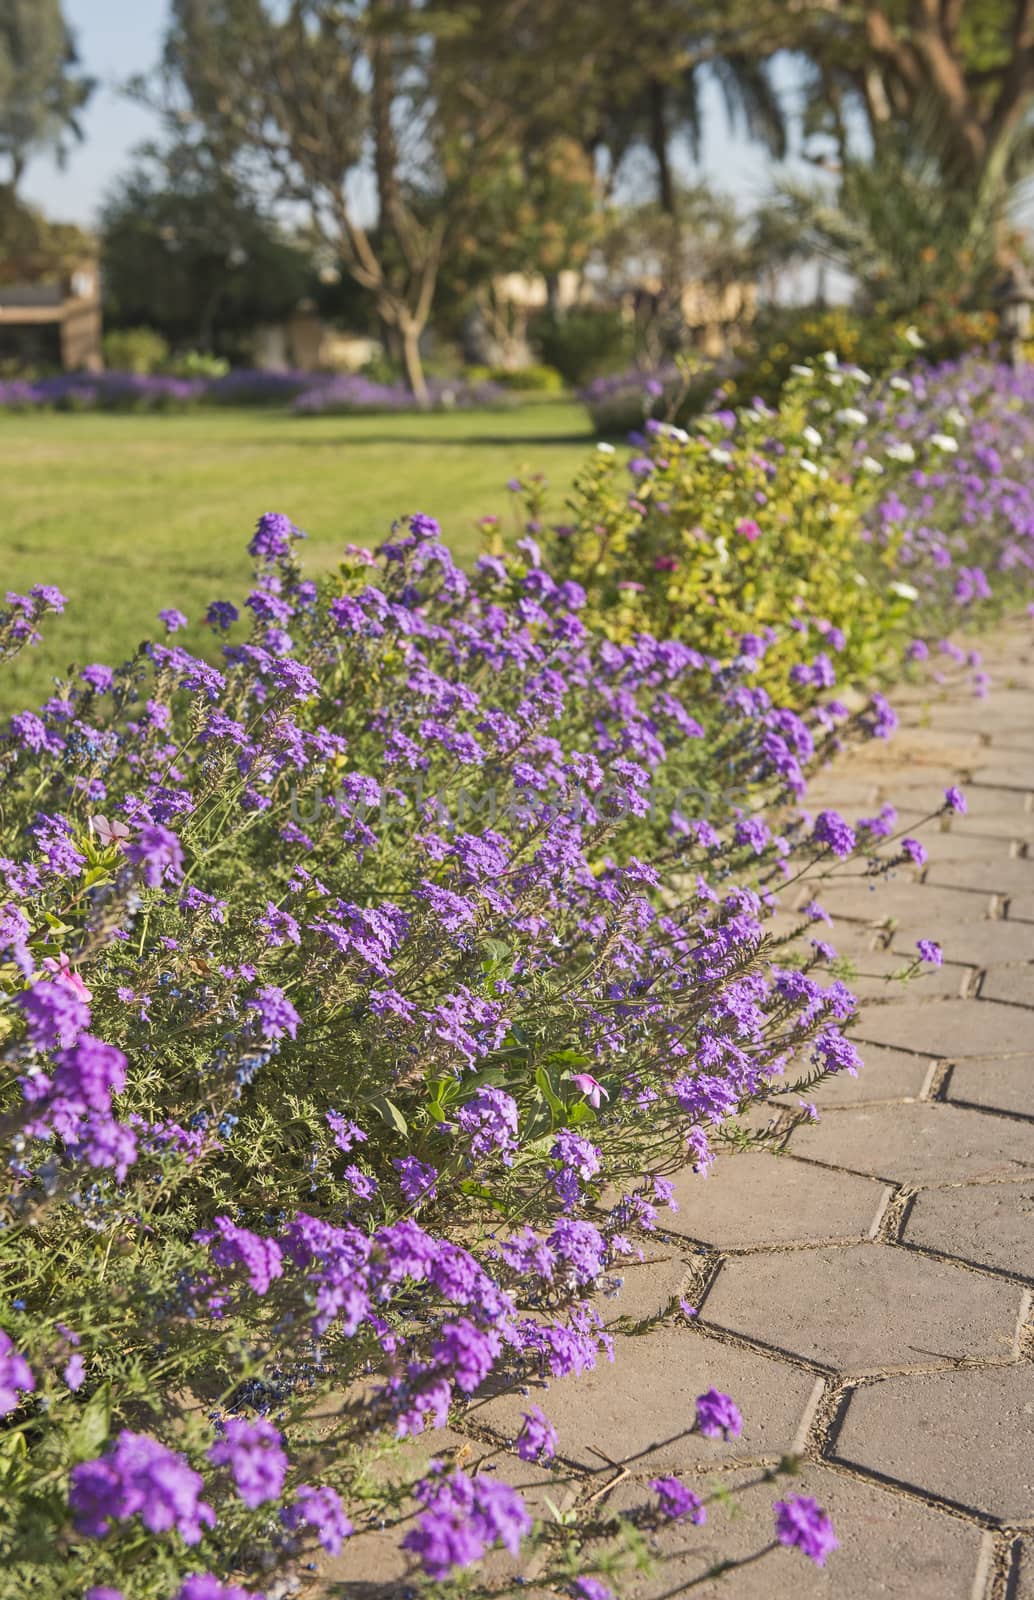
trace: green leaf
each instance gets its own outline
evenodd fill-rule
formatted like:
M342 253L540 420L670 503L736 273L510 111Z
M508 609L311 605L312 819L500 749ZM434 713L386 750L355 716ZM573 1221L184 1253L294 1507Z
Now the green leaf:
M97 1454L109 1435L111 1422L110 1389L106 1383L93 1394L86 1406L73 1433L73 1451L77 1460L89 1459Z
M369 1098L366 1102L387 1125L392 1126L405 1138L409 1132L407 1120L399 1108L389 1099L385 1096L381 1095Z

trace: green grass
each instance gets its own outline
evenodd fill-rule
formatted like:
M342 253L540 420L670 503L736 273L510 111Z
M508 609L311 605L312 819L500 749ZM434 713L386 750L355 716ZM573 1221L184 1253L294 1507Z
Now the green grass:
M283 510L310 535L303 551L306 570L314 575L332 569L345 543L379 544L394 518L421 509L439 518L447 542L464 558L477 547L476 518L488 513L513 518L506 480L537 470L550 479L550 510L559 512L574 473L592 444L585 412L573 402L548 401L496 413L350 418L297 418L280 411L212 409L168 416L46 414L0 416L0 465L4 486L1 588L25 589L35 581L58 584L72 602L63 618L49 620L44 648L26 653L5 675L0 700L27 704L49 691L51 677L72 662L120 661L156 629L158 608L177 606L195 620L213 598L241 599L250 571L245 546L259 513ZM193 626L182 642L198 646L204 637Z

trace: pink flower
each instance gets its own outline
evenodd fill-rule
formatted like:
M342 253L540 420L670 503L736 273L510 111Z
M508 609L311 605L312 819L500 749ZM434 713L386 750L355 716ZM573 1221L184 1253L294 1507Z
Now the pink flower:
M70 968L67 953L62 952L59 958L49 957L45 958L42 964L43 968L54 975L57 981L69 988L78 998L87 1003L92 999L92 992L86 985L81 975L76 971Z
M589 1073L571 1074L571 1080L575 1085L586 1097L592 1107L599 1108L601 1097L610 1100L609 1092Z
M762 531L758 523L753 518L742 518L736 525L736 532L750 542L753 542L760 537Z
M95 815L90 820L91 830L96 834L101 844L106 847L114 844L121 848L123 841L130 837L130 828L118 820L110 821L102 815Z

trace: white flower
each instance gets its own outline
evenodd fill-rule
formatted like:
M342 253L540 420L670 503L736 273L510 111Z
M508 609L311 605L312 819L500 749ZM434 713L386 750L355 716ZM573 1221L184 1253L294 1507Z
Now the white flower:
M889 386L893 389L903 392L911 392L912 386L910 380L898 375L894 375L889 381Z
M852 575L855 584L860 587L868 587L868 581L861 572L855 571Z
M857 408L845 407L835 412L835 419L843 423L858 427L864 426L868 420L864 412Z
M852 374L856 381L860 383L864 386L870 385L872 381L871 375L862 368L854 367Z
M727 543L723 536L719 535L714 540L714 548L718 556L719 564L723 566L728 562L729 555Z
M813 369L809 366L798 363L792 363L789 370L797 376L808 377L813 377Z
M936 448L946 453L957 453L959 446L958 441L952 436L941 433L936 433L930 436L930 443Z
M831 372L827 380L832 387L838 388L842 388L845 380L841 374Z
M862 458L861 464L864 470L874 476L883 474L884 469L880 462L870 455L867 455Z
M708 452L710 460L715 463L724 465L732 462L733 458L731 453L718 447L714 447Z
M895 461L910 463L916 460L916 451L909 441L902 441L890 444L886 448L886 453L889 458Z
M687 443L689 439L689 434L683 429L671 424L661 423L658 429L663 435L672 439L679 443Z
M892 593L899 597L913 602L919 598L919 591L913 586L907 583L899 581L890 583L889 588Z
M823 442L821 433L809 424L802 431L802 436L807 443L814 448L819 448Z
M800 461L800 465L802 469L811 475L817 476L819 472L818 465L807 457L801 457Z
M605 455L615 455L615 448L612 444L605 442L599 442L596 447L598 453Z
M820 359L827 369L834 370L840 365L836 354L831 350L827 350L821 354Z
M956 406L952 406L945 412L946 420L952 423L957 428L966 428L966 418L963 412Z
M925 341L914 324L905 329L904 337L907 343L916 350L925 347Z

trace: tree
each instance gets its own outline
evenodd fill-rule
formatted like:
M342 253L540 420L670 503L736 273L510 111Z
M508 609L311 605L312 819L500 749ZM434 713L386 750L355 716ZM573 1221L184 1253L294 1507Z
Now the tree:
M65 22L59 0L0 0L0 153L9 161L9 185L16 191L28 160L36 152L50 150L63 160L68 136L82 138L78 117L93 91L94 81L79 72L74 40Z
M509 190L522 206L536 187L536 170L569 140L593 157L606 147L615 165L632 143L648 139L659 163L662 195L675 210L668 144L682 126L692 126L696 75L712 62L753 128L777 137L778 112L763 70L716 30L728 7L713 0L687 8L684 0L607 0L591 8L557 0L230 0L175 0L165 55L165 89L170 111L190 124L221 165L232 166L280 205L304 205L347 271L368 295L401 355L414 393L425 396L418 340L430 316L443 263L462 269L468 240L481 212L496 208L517 154L528 181ZM660 122L648 121L660 103Z
M832 134L843 150L848 141L851 103L861 108L874 135L910 125L932 113L942 134L946 180L975 184L1001 160L1026 160L1028 142L1019 137L1029 126L1034 90L1034 0L794 0L757 0L748 36L751 51L768 56L783 48L802 51L813 65L812 100L807 125L812 131Z
M781 185L772 213L781 214L800 255L817 255L831 261L853 280L860 309L895 316L913 316L921 307L930 305L971 307L987 303L999 273L1000 256L1015 246L1008 230L1010 191L1006 161L969 180L944 181L952 153L944 147L944 131L931 112L909 127L878 131L872 153L846 157L834 192L788 181Z
M205 351L213 350L218 335L239 334L258 323L276 321L288 314L311 288L316 277L312 251L285 237L236 183L233 174L205 164L191 147L175 146L162 157L142 160L107 202L102 217L102 253L107 317L119 326L152 326L172 342L188 341Z
M445 234L446 207L433 203L441 199L441 174L427 140L427 47L417 32L418 13L408 0L291 0L285 9L266 0L176 0L164 57L165 104L176 124L187 123L214 163L283 208L301 206L344 269L370 297L383 324L397 340L410 386L419 401L428 400L418 343L430 315ZM372 180L376 220L368 223L356 193L365 179Z

